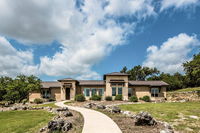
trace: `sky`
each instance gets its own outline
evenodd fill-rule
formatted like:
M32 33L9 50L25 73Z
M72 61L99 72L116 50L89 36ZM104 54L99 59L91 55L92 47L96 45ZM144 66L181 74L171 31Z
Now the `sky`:
M172 74L176 72L184 73L182 63L191 60L193 55L200 51L200 0L107 0L22 0L16 1L10 0L0 0L0 76L7 76L14 77L20 74L30 75L34 75L45 81L51 81L69 77L77 79L102 79L103 74L107 73L120 71L125 65L130 69L135 66L139 65L158 68L160 71Z

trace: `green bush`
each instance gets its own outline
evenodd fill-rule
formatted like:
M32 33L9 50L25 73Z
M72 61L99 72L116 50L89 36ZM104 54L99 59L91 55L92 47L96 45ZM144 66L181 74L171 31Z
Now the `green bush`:
M105 99L107 101L112 101L112 96L106 96Z
M115 100L123 101L121 100L123 100L123 96L120 94L115 96Z
M21 102L21 103L25 104L29 101L27 99L23 99Z
M75 101L82 102L86 101L85 100L85 96L81 94L79 94L75 96Z
M35 100L34 98L34 103L39 104L43 103L43 99L37 98Z
M131 96L129 100L132 102L138 102L138 98L135 96Z
M50 102L57 101L53 98L51 98L47 100Z
M150 102L151 101L149 96L144 96L141 98L139 99L142 100L146 102Z
M101 100L101 96L95 95L94 95L89 99L91 100L100 101Z

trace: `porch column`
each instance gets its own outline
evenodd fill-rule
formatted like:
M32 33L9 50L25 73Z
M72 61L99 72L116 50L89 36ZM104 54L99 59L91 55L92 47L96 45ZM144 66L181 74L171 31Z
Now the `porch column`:
M66 100L66 89L62 84L61 89L61 100Z

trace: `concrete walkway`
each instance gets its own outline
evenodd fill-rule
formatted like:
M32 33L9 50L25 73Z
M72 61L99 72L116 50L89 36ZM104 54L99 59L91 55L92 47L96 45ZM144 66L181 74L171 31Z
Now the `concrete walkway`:
M82 133L122 133L122 132L115 122L110 118L104 114L93 110L80 107L68 106L63 103L67 101L64 101L55 103L57 106L63 107L67 107L72 110L78 111L79 112L83 115L84 119L84 125Z

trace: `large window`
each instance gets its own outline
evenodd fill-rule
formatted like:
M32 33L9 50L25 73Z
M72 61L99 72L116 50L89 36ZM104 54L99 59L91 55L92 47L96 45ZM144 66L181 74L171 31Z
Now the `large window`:
M116 87L112 87L112 96L116 96Z
M90 97L90 88L84 88L84 95L88 97L89 95Z
M159 89L157 88L151 88L151 96L154 97L158 97L159 91Z
M92 96L97 94L96 93L96 91L97 93L96 88L92 88Z
M43 90L42 93L42 97L45 98L50 98L50 94L51 96L50 91L51 90Z
M122 87L118 87L118 96L119 94L122 95Z
M99 91L99 96L103 96L104 94L104 88L100 88Z

